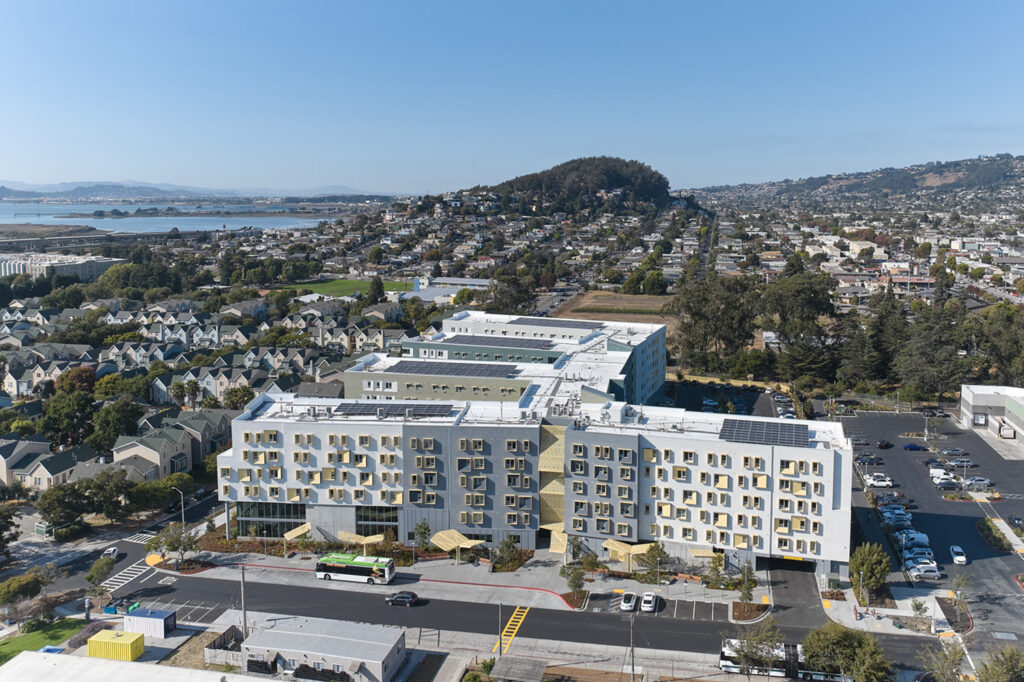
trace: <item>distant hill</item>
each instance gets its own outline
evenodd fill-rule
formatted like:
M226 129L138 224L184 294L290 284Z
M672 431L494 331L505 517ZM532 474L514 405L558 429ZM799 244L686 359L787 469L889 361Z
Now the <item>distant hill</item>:
M27 200L52 199L72 201L108 200L183 199L238 198L275 196L288 196L294 198L318 197L324 195L343 196L367 194L355 189L341 185L333 185L307 190L290 190L267 188L221 189L184 186L159 183L144 183L132 181L112 182L69 182L46 185L37 185L8 181L0 181L0 199L22 199Z
M947 162L933 162L900 168L886 168L865 172L830 175L802 179L704 188L699 192L726 198L754 200L787 198L804 199L844 197L882 198L915 195L939 195L967 190L988 193L999 192L1011 188L1024 189L1024 156L1001 154Z
M661 208L669 203L669 182L665 176L642 162L604 156L575 159L543 171L517 177L486 189L496 193L517 195L527 204L550 204L551 210L571 210L582 206L636 202L650 202Z

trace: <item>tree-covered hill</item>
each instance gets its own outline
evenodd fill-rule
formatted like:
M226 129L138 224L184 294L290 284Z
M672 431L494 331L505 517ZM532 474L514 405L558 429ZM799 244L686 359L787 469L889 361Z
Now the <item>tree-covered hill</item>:
M584 207L628 205L640 202L662 207L669 203L669 183L667 177L638 161L602 156L574 159L543 171L517 177L487 189L505 196L515 195L524 203L549 205L549 209L570 211Z

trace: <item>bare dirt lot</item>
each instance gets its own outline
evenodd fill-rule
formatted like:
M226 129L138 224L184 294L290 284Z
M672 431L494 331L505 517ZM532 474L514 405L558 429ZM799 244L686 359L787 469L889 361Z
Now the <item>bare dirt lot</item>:
M661 308L672 300L672 296L627 295L601 291L588 291L569 300L563 304L552 313L550 317L563 318L603 320L611 321L666 324L669 334L678 330L680 321L674 316L661 314Z
M204 647L218 637L219 633L212 631L205 631L192 637L169 657L159 663L163 665L204 670L210 669L206 664L204 658Z

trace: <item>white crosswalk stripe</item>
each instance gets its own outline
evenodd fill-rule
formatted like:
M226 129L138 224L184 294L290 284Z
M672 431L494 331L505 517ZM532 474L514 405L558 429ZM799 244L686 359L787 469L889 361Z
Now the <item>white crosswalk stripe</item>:
M145 544L157 534L150 532L140 532L123 539L125 540L123 541L141 544Z
M144 558L103 582L102 586L111 592L116 590L149 571L153 569L145 563Z

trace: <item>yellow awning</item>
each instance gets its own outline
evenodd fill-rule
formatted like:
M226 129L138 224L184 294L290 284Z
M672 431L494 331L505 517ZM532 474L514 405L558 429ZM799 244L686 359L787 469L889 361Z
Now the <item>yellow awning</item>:
M283 538L286 540L293 540L302 536L310 532L311 528L311 524L307 522L285 533Z
M376 534L374 535L365 537L362 542L363 545L375 544L380 543L384 541L384 534Z
M364 536L342 530L337 532L338 539L342 542L353 544L363 544L365 540Z
M567 545L568 535L564 532L552 529L550 541L549 550L554 553L564 554L567 552L568 544Z
M437 546L443 551L448 552L454 549L467 549L482 544L484 540L470 540L454 529L449 529L435 534L431 539L431 543Z
M713 550L703 549L689 549L689 553L695 558L713 558L716 554Z
M548 530L552 532L559 532L563 531L564 527L564 522L557 522L542 524L539 527L539 529L544 530Z

